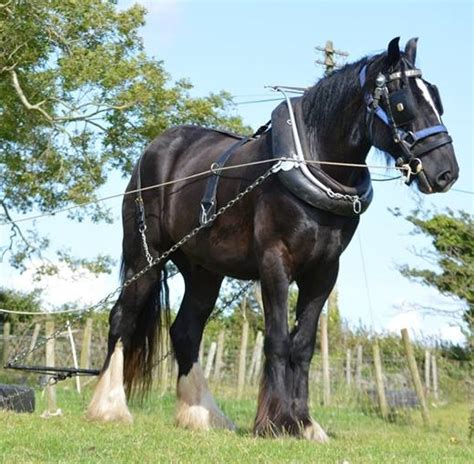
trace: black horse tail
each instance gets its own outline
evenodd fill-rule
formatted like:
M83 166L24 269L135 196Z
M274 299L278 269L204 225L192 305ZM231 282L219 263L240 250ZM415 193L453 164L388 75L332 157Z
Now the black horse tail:
M136 396L142 398L151 390L154 369L164 357L168 355L167 346L162 342L162 332L170 327L169 287L167 281L168 273L165 265L160 273L160 279L150 293L150 295L141 308L135 307L136 315L135 326L133 330L124 342L124 384L127 397ZM125 276L125 267L122 261L122 280Z

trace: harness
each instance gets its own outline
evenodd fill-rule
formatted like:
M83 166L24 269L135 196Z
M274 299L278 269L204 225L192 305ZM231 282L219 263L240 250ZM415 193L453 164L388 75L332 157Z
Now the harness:
M370 138L372 141L374 115L378 117L391 131L394 142L399 145L403 153L396 161L396 166L405 168L405 182L410 184L411 176L419 176L419 180L431 191L431 187L424 173L421 157L431 151L452 142L447 129L443 124L434 125L415 131L408 131L403 128L414 119L416 106L407 79L414 78L421 78L422 72L418 69L409 69L387 74L379 73L375 80L375 88L373 93L366 92L365 97L367 108L367 124ZM443 108L437 86L424 81L428 89L440 115L443 115ZM361 88L365 87L367 72L367 64L365 64L358 75ZM401 80L404 86L397 90L390 93L387 84L395 80ZM384 104L385 110L380 104Z
M218 130L217 132L223 133L240 139L239 141L233 144L211 165L212 175L208 180L205 192L200 204L200 211L199 220L201 226L212 227L212 221L209 221L209 217L215 213L217 208L217 203L216 199L218 186L221 173L221 168L224 167L235 151L237 149L252 140L256 140L262 134L267 131L270 125L270 121L259 128L252 136L244 137Z
M272 113L272 119L261 127L250 137L244 137L224 131L215 130L238 139L211 166L212 175L208 179L205 192L200 204L199 222L202 227L210 227L213 223L209 219L217 210L216 196L222 169L237 149L268 131L271 125L273 153L273 158L290 158L281 164L278 175L285 187L300 199L311 205L321 209L345 216L356 216L364 212L369 206L373 196L369 169L362 170L357 186L349 187L341 184L320 169L309 170L303 153L308 149L305 133L301 136L298 130L298 122L302 122L301 111L301 97L290 99L284 91L304 91L304 89L276 86L274 90L281 92L285 99ZM405 182L410 183L413 176L417 176L428 190L432 190L424 173L421 157L435 149L453 142L444 124L438 124L415 131L405 130L405 126L415 118L416 106L407 79L414 78L421 78L422 74L420 69L404 69L388 74L379 73L375 80L375 87L372 93L367 91L364 97L367 108L367 126L371 142L373 138L373 122L376 115L390 130L394 142L400 146L403 154L395 161L398 167L404 168ZM136 199L139 231L142 239L144 251L148 262L154 260L149 252L146 239L145 211L141 191L141 157L137 169L137 195ZM441 117L443 109L437 86L424 81ZM359 72L359 83L363 90L367 80L367 63ZM400 79L404 85L398 90L390 92L387 83Z
M366 210L370 204L373 196L373 191L369 172L367 168L361 169L357 184L353 187L344 185L334 179L322 170L318 168L309 169L304 156L304 152L309 152L309 144L305 132L298 130L298 126L303 126L302 103L302 96L290 99L282 87L275 87L275 89L283 94L285 99L272 113L272 149L274 158L287 157L291 159L283 163L278 175L279 179L288 190L300 199L314 207L340 215L350 217L358 216Z

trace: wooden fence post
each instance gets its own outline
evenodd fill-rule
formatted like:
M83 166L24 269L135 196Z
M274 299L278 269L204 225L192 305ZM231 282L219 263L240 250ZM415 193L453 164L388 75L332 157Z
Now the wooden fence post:
M223 358L225 342L225 332L226 331L222 330L219 333L217 342L216 363L215 361L214 380L217 380L216 381L220 380L222 367L223 367Z
M26 359L26 365L30 362L33 355L33 351L32 351L36 345L40 330L41 326L39 323L36 323L34 327L31 339L28 353Z
M250 365L247 376L247 384L254 384L254 379L258 377L260 366L258 360L259 356L261 357L262 342L263 336L261 331L257 331L254 348L252 354L251 364Z
M169 338L169 332L167 328L165 323L162 329L160 340L160 348L159 352L160 356L160 363L158 368L159 382L161 393L162 395L166 393L168 389L169 383L170 369L170 365L169 361L170 357L169 353L170 349Z
M84 328L82 342L80 360L80 367L84 369L89 369L91 364L91 352L92 334L93 318L87 318Z
M261 366L263 354L264 338L263 333L259 332L258 331L257 338L257 347L256 345L257 354L254 372L253 378L251 380L251 384L254 385L256 384L260 377Z
M73 335L69 320L67 322L67 328L68 336L70 343L71 347L71 351L73 359L74 368L77 369L79 368L76 349ZM79 394L81 393L81 388L79 376L75 376L76 389Z
M401 333L407 357L409 367L411 374L412 379L418 399L420 404L423 421L427 426L430 420L429 413L426 401L415 358L413 348L410 341L407 328L401 330Z
M376 386L379 404L381 414L384 419L387 419L389 411L388 404L386 398L384 386L383 375L382 361L381 360L380 351L377 339L375 339L373 346L373 357L375 370Z
M320 314L320 341L322 361L323 375L323 406L329 406L331 401L330 386L330 374L329 359L328 336L327 318L326 314Z
M212 368L216 351L217 346L216 342L212 342L209 349L208 354L207 361L204 373L204 377L207 379L209 378Z
M349 388L350 387L352 382L352 368L351 363L351 349L347 349L346 354L346 384Z
M247 319L244 319L242 326L242 333L240 350L239 357L238 380L237 398L240 399L242 396L245 381L246 365L246 358L248 339L248 333L249 325ZM242 304L245 305L246 301Z
M355 380L356 388L361 391L362 383L362 375L363 353L363 349L362 345L358 345L356 351L356 361L355 376Z
M433 397L437 402L439 399L439 386L438 382L439 380L438 373L437 362L435 354L432 354L431 360L432 380Z
M425 356L424 371L425 389L427 396L430 392L430 373L431 369L430 365L431 355L429 350L425 350Z
M203 366L204 358L204 348L205 350L204 341L204 334L202 334L202 338L200 343L199 350L198 359L200 366Z
M54 320L50 319L45 322L45 335L47 339L46 344L46 365L50 367L55 367L55 339L53 336L55 330L54 325ZM43 413L42 417L48 417L58 415L62 412L57 408L56 395L56 386L50 383L51 377L48 376L48 384L46 388L47 402L47 410Z
M9 359L10 345L10 338L11 336L10 332L11 328L10 322L5 322L3 326L3 362L2 367L7 364Z

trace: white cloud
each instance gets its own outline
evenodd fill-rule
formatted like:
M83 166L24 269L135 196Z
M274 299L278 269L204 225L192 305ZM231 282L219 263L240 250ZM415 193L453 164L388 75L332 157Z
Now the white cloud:
M27 268L25 272L21 274L14 274L4 283L6 287L28 292L37 289L43 289L42 298L45 308L50 308L64 304L76 302L80 304L87 305L93 304L101 299L108 293L118 286L118 280L110 275L104 275L96 276L88 270L73 271L64 264L61 263L57 264L59 271L56 275L46 276L39 282L35 282L34 277L35 269L40 264L36 263Z
M441 328L439 332L439 335L441 339L457 344L462 344L466 342L466 337L462 332L459 326L450 325L446 325Z
M407 328L412 338L423 339L430 338L436 340L462 344L466 342L466 338L462 332L460 326L452 323L453 319L436 313L432 315L424 314L422 310L416 310L410 302L402 302L396 306L402 311L390 318L385 327L389 332L399 335L402 328Z
M386 327L389 332L395 333L399 335L401 330L405 328L409 330L410 334L413 336L420 332L422 325L422 317L415 311L408 312L403 312L396 315L391 318L388 323Z

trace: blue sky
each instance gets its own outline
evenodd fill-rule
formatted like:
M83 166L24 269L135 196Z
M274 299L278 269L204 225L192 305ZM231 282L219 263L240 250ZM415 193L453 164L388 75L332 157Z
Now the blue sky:
M236 96L235 102L275 97L263 87L270 84L309 86L321 77L323 70L313 62L321 57L313 48L331 38L336 48L349 52L348 62L382 50L394 36L401 36L402 45L413 36L420 37L417 63L428 80L439 86L445 109L444 122L453 138L462 175L454 188L473 191L473 74L472 70L473 44L473 5L471 1L266 1L162 1L142 0L149 11L147 26L142 31L147 52L164 61L165 67L174 79L187 77L194 85L193 93L200 96L223 89ZM423 196L397 182L375 184L375 198L369 210L363 215L359 232L342 258L338 285L342 315L353 324L373 325L377 330L407 325L426 334L442 334L447 337L456 336L456 331L450 328L448 320L438 317L426 317L416 312L405 313L399 310L414 302L425 306L452 307L453 302L442 298L434 291L409 282L398 274L396 266L404 263L424 265L410 250L414 248L419 251L430 244L418 236L411 236L408 222L392 216L388 209L398 207L406 213L417 207L442 210L447 207L473 212L474 196L454 191L429 197ZM55 247L69 246L78 254L109 253L119 260L122 234L119 221L112 226L70 223L62 216L36 222L39 230L49 234ZM118 282L115 276L85 282L51 282L49 287L60 296L100 298ZM235 111L254 128L267 121L276 102L237 105ZM22 288L32 287L28 275L19 276L3 265L7 283ZM115 193L124 190L127 181L114 176L102 193ZM120 199L109 203L118 219L120 212ZM370 155L368 163L383 165L382 156ZM369 295L365 286L362 259L367 271ZM119 9L134 2L119 0ZM174 290L176 300L180 290L177 284Z

